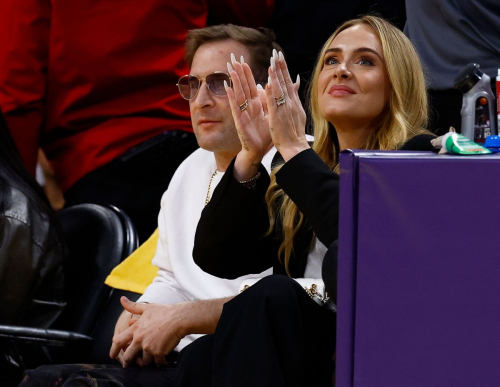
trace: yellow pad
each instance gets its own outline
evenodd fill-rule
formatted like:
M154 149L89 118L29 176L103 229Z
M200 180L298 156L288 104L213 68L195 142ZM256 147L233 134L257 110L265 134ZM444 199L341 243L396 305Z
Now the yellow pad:
M149 239L144 243L127 258L113 269L109 276L105 279L105 284L114 288L133 292L143 294L145 290L157 275L158 268L151 263L156 251L159 235L158 229L156 229Z

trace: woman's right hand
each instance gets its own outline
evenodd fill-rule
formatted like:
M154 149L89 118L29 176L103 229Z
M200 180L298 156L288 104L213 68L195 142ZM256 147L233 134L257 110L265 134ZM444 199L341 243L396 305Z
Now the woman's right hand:
M250 68L242 59L241 63L235 60L233 53L231 55L232 66L228 62L228 68L232 83L232 87L225 85L234 121L242 147L241 151L238 153L234 167L234 175L236 179L240 181L249 179L257 174L262 159L272 145L269 129L266 101L265 94L263 89L258 89L254 78ZM240 108L247 100L248 106L244 109Z

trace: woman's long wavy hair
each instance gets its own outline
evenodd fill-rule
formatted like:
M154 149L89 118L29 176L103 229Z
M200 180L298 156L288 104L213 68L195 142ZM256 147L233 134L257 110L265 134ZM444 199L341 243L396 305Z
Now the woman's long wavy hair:
M385 20L376 16L367 15L360 18L347 21L336 30L325 43L317 60L308 92L308 107L312 119L315 139L312 147L322 160L333 170L338 171L338 143L336 133L332 125L320 113L318 102L318 79L323 67L325 52L339 33L355 25L363 24L371 27L381 42L384 60L391 87L388 108L380 126L370 134L364 145L364 149L389 150L397 149L414 136L423 133L429 133L425 128L428 117L428 108L424 74L420 60L411 42L400 30ZM271 173L271 184L266 194L270 223L269 233L278 225L283 238L278 254L288 273L289 264L293 251L294 237L304 221L303 215L294 203L277 185L275 175L279 167Z

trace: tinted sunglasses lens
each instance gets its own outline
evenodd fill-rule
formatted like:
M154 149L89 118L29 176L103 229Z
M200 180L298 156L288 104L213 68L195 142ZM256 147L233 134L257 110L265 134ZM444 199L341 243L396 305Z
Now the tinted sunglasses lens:
M211 73L213 74L209 74L206 78L207 85L211 92L212 92L217 95L227 95L226 91L224 87L224 81L226 81L229 87L231 85L229 75L224 73Z
M190 76L184 76L179 79L178 86L181 96L185 99L189 100L193 98L196 94L199 88L200 83L198 78L194 76L188 75Z

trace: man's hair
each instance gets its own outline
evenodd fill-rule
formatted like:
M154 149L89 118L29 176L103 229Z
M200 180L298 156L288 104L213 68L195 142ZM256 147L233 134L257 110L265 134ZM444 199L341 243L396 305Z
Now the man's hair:
M254 76L257 83L266 84L268 77L268 68L270 64L270 58L272 55L272 50L282 51L281 47L275 42L275 33L269 29L263 27L256 29L228 24L226 25L217 25L198 29L190 30L187 35L185 59L189 67L191 68L194 56L199 47L204 44L229 40L233 40L243 45L249 50L250 56L247 61L251 68Z

